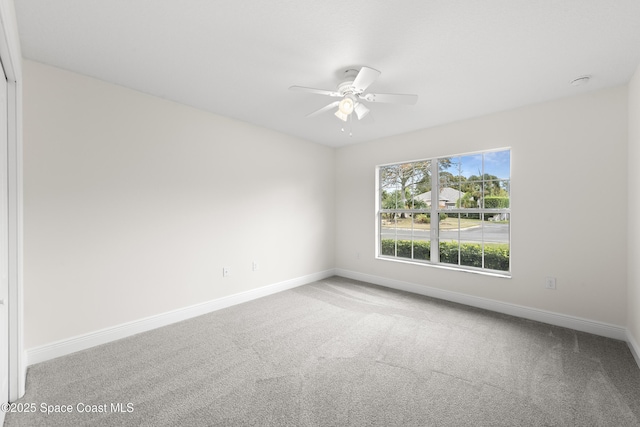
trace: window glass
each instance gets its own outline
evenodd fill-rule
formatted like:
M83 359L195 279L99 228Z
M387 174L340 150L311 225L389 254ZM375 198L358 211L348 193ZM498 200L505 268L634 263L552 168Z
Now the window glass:
M378 202L379 240L378 255L385 258L408 259L426 263L456 266L463 269L488 270L510 273L510 149L499 150L444 157L378 167L380 186ZM434 191L438 191L436 204L432 204ZM430 250L437 247L435 254Z

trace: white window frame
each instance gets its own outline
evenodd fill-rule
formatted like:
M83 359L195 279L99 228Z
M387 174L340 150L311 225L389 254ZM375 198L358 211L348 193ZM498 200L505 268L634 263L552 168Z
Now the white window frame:
M375 228L376 258L389 261L422 265L502 277L511 277L512 242L511 235L511 147L504 147L495 149L415 160L378 165L376 169L376 224ZM394 255L384 255L382 247L382 217L384 213L411 214L412 218L417 214L428 214L432 218L439 218L440 213L455 214L478 214L484 219L486 215L507 214L509 219L508 239L509 251L509 267L507 271L491 269L484 267L485 257L485 249L484 226L482 230L482 239L480 243L482 250L482 268L460 264L460 245L458 251L458 264L440 262L440 220L430 221L430 260L413 259L413 246L412 247L412 258L398 257L397 252L397 242ZM507 180L509 187L509 208L485 208L484 206L476 208L443 208L439 207L440 181L439 160L474 155L483 155L483 164L481 175L484 179L485 174L484 161L484 154L509 150L509 176ZM431 187L431 204L427 208L419 209L382 209L382 195L383 187L381 170L386 167L416 163L430 161ZM413 227L411 240L413 241L413 231Z

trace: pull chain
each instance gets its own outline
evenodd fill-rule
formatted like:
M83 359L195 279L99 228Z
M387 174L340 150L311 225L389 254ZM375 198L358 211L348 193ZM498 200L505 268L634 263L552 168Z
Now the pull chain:
M352 128L353 120L352 116L353 116L352 114L348 116L349 118L349 136L352 137ZM344 132L345 132L345 129L344 124L341 128L341 131Z

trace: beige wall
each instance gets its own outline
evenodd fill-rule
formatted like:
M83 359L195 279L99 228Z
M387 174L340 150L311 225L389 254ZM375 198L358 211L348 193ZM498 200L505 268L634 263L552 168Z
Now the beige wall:
M27 60L24 65L24 239L25 345L27 349L217 298L334 268L334 150L281 134ZM222 266L231 267L231 277L222 278ZM259 271L251 271L252 260L259 262Z
M629 268L628 303L628 317L627 326L630 334L636 346L640 345L640 223L639 219L640 213L640 160L640 66L629 84L629 154L628 158L629 184L628 198L629 202L629 214L628 237L629 242L628 261ZM640 347L636 347L636 351L640 351Z
M627 87L618 87L451 124L339 149L336 156L336 262L339 269L402 281L620 326L626 326L627 268L626 232L627 212ZM512 147L512 278L509 279L375 259L375 165L462 153L500 147ZM557 276L557 291L546 290L544 286L544 276Z

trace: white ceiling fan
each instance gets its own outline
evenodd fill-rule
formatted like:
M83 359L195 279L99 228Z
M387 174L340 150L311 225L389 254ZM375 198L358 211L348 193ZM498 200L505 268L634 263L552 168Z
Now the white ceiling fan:
M337 107L337 111L334 113L337 117L346 122L354 111L359 121L363 119L370 111L363 101L375 103L392 103L413 105L417 102L418 96L407 94L387 94L365 93L366 89L377 79L381 72L369 67L363 66L359 71L354 69L349 69L345 71L344 79L337 87L336 91L325 90L298 86L290 86L290 90L300 91L324 95L341 99L325 106L318 110L307 115L306 117L312 117Z

